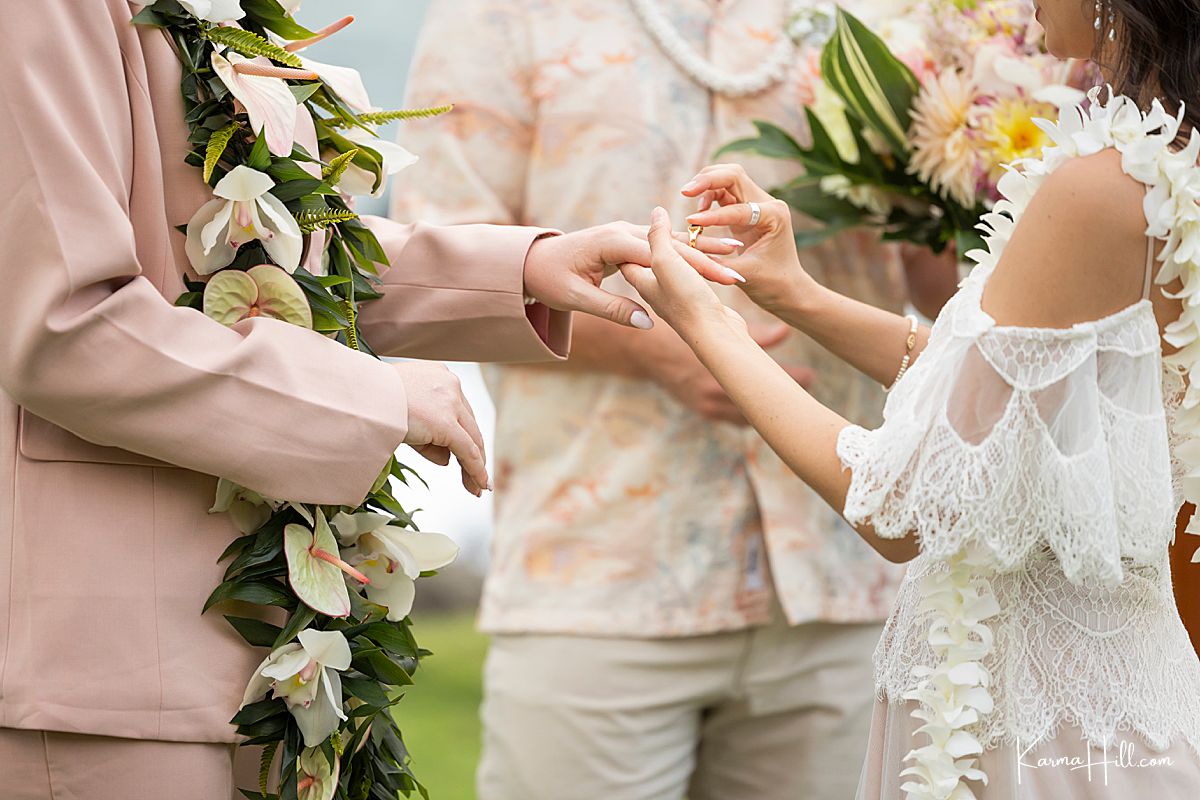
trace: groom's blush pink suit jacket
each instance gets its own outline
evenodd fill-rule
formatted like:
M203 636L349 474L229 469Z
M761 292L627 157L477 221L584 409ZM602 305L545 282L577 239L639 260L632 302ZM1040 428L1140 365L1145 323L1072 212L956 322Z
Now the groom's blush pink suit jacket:
M260 318L227 329L193 310L174 307L187 267L179 226L212 196L195 168L183 164L188 147L176 57L161 32L129 24L139 6L119 0L41 0L0 13L0 268L0 554L0 726L177 741L235 741L229 722L253 668L264 655L241 642L216 609L201 617L202 603L223 574L216 558L237 533L224 515L210 515L217 474L273 497L316 503L357 504L406 433L405 391L395 369L305 329ZM564 354L570 327L566 315L550 314L537 332L526 317L522 273L526 252L542 231L525 228L399 226L382 220L373 223L393 263L385 278L385 297L363 315L364 334L382 354L453 360L545 360Z

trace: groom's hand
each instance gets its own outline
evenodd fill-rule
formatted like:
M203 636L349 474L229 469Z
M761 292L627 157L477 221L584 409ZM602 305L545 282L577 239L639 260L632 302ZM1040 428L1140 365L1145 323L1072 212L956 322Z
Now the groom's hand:
M473 412L462 391L460 381L445 365L431 362L401 362L394 365L404 382L408 408L408 432L404 442L430 461L445 466L452 453L461 466L463 486L476 497L491 486L486 466L484 442Z
M649 329L654 324L643 307L631 299L609 293L600 288L601 281L625 263L650 267L650 250L647 240L647 228L624 222L616 222L564 235L544 237L533 243L525 263L525 294L551 308L564 311L580 311L634 328ZM736 274L712 260L707 254L730 254L739 246L730 240L701 237L698 249L691 248L678 239L686 240L686 234L677 234L675 243L680 254L691 266L711 280L726 284L738 282Z

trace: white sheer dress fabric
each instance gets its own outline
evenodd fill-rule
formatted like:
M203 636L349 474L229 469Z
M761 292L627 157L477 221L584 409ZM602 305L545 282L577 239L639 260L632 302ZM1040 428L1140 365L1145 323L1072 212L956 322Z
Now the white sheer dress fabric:
M874 432L851 426L839 438L838 453L853 477L844 513L852 523L870 521L880 536L893 539L915 532L921 543L875 655L877 703L870 747L858 795L861 800L899 800L906 755L917 745L907 692L917 687L912 668L937 661L928 643L931 613L921 607L921 579L966 545L985 556L1000 614L988 621L996 639L986 659L996 709L970 729L986 749L980 763L991 783L969 785L980 800L1116 797L1193 798L1200 794L1200 667L1173 600L1167 548L1173 536L1179 475L1173 474L1170 423L1184 384L1162 364L1159 332L1151 303L1145 299L1112 316L1064 329L999 327L979 306L990 268L980 265L935 322L928 346L889 397L883 425ZM1120 756L1137 766L1099 764ZM1172 761L1145 765L1146 758Z

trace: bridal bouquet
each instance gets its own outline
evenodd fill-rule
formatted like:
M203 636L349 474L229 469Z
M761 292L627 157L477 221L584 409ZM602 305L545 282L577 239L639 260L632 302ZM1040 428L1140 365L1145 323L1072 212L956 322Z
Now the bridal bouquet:
M885 238L924 244L939 252L952 243L962 253L979 245L976 223L998 199L997 183L1010 162L1036 155L1049 140L1038 119L1056 120L1059 108L1083 101L1084 93L1074 87L1090 77L1046 54L1028 0L923 0L894 11L875 33L845 10L814 11L829 16L828 25L806 23L805 30L829 30L828 40L803 63L802 97L812 137L806 146L770 123L755 122L759 135L729 144L722 152L745 151L801 162L806 175L775 191L778 196L823 226L798 237L804 247L850 228L866 225L883 229Z
M134 16L134 23L162 28L182 64L182 94L192 150L186 158L211 188L212 196L181 230L194 276L177 302L228 326L261 315L309 329L371 355L357 323L360 306L378 297L378 270L388 259L376 238L352 209L353 195L380 194L388 177L416 160L401 147L379 139L376 127L389 121L442 113L446 108L387 112L372 105L357 71L306 59L302 51L353 22L349 17L315 33L292 19L298 0L156 0ZM250 674L241 709L231 721L247 745L264 745L259 790L244 795L265 800L394 800L398 794L425 793L408 766L409 758L391 709L427 651L418 648L408 621L417 579L452 562L458 551L452 540L439 534L414 532L411 519L392 492L393 481L405 481L408 469L392 457L359 507L330 507L268 497L221 479L212 513L226 513L239 534L220 557L229 565L203 610L231 600L262 608L257 615L225 617L250 646L266 648L264 661ZM278 795L268 793L268 773L276 756L281 766Z

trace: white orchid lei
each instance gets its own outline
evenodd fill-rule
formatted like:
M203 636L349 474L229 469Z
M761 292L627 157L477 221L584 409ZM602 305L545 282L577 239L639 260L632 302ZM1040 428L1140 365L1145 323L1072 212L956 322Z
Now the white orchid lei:
M299 0L156 0L134 16L134 23L162 28L183 64L182 88L192 150L186 158L213 188L214 198L198 210L186 228L186 253L199 280L176 303L193 307L227 326L252 316L267 316L312 329L370 355L356 323L361 304L379 298L377 266L388 262L377 240L352 210L349 196L381 193L387 177L416 160L410 153L377 137L375 126L394 120L434 115L449 108L387 112L372 106L357 71L307 60L299 52L352 23L350 16L314 33L292 19ZM360 507L323 507L272 499L221 479L212 512L226 512L242 534L221 555L230 565L203 610L229 599L287 611L282 627L246 617L225 617L249 644L272 650L250 678L241 709L232 721L249 745L265 746L258 792L243 791L249 797L309 800L388 798L424 791L409 768L409 758L390 708L426 652L418 648L408 621L416 579L452 562L458 548L444 535L409 531L411 519L392 492L392 479L405 481L407 469L393 457ZM282 762L279 795L267 793L267 772L277 751Z
M1184 108L1172 117L1156 99L1145 113L1130 98L1109 93L1105 102L1098 87L1088 93L1088 103L1065 110L1058 123L1035 121L1051 140L1039 159L1024 159L1013 164L998 184L1001 199L979 224L987 247L967 254L984 270L994 269L1021 215L1045 179L1067 161L1111 148L1121 152L1123 172L1149 186L1144 205L1148 236L1163 241L1155 282L1162 287L1181 280L1182 290L1169 296L1183 300L1182 316L1165 329L1163 339L1179 350L1163 360L1186 380L1187 390L1173 428L1184 441L1174 452L1184 465L1183 499L1200 505L1200 390L1192 376L1200 374L1200 167L1200 132L1193 130L1186 147L1178 148ZM916 732L929 740L905 756L911 764L901 774L913 778L902 786L908 800L968 800L976 796L967 781L988 782L976 759L983 749L970 728L994 710L988 688L991 677L983 664L994 638L985 621L1000 612L988 581L995 566L989 558L967 547L923 580L923 611L930 612L929 644L940 660L937 665L916 667L913 675L922 682L904 698L919 703L913 715L924 723ZM1200 534L1200 523L1193 516L1187 533Z

